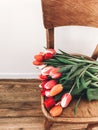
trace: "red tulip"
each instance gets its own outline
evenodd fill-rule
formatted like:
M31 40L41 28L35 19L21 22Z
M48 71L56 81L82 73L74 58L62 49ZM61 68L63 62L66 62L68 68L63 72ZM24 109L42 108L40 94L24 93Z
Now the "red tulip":
M45 88L45 86L44 85L49 81L43 81L39 86L39 88Z
M34 64L32 65L37 65L38 66L42 64L42 63L36 60L35 59L32 63Z
M70 93L65 93L62 98L61 101L61 106L64 108L68 106L72 99L72 97Z
M45 96L45 89L41 89L40 92L42 96Z
M41 92L42 97L43 96L50 97L50 90L42 89Z
M45 83L44 87L47 89L50 89L54 87L52 86L54 86L58 83L54 80L50 80L46 83Z
M62 74L59 72L58 73L59 69L60 68L54 68L51 70L49 75L53 78L57 78L61 77Z
M39 75L38 79L42 81L49 79L48 78L48 76L46 75L41 75L43 74Z
M55 98L50 97L46 99L45 98L44 104L47 109L52 108L56 103L54 99Z
M44 54L44 59L47 60L53 58L53 54L49 53L45 53L47 54Z
M48 66L46 67L41 70L41 74L44 75L49 75L50 71L55 68L51 66Z
M41 56L39 53L39 55L35 55L34 57L37 61L42 62L44 58L42 54Z

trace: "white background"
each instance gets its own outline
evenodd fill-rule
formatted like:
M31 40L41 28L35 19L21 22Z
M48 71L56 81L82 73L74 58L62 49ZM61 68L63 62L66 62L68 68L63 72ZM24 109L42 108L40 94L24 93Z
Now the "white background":
M42 13L40 0L0 0L0 78L4 79L11 78L36 78L39 72L38 71L35 66L32 65L33 58L34 54L36 54L45 49L42 48L46 46L45 34L45 30L43 24L42 17ZM92 53L95 47L98 42L98 29L85 27L74 26L68 27L69 26L62 28L56 28L55 32L55 36L56 50L59 48L69 53L71 52L75 52L85 54L90 56Z

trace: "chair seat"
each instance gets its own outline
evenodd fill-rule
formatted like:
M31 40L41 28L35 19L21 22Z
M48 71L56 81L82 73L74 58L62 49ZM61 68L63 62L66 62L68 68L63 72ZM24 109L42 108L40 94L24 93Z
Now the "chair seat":
M43 98L42 96L41 98L42 106L42 110L47 119L49 119L51 121L55 122L59 122L74 123L94 123L98 122L98 101L90 101L90 102L85 100L81 100L79 105L77 109L77 113L78 114L74 115L74 107L76 103L76 100L73 100L67 108L64 108L62 113L61 116L57 117L53 117L48 113L43 104L44 99Z

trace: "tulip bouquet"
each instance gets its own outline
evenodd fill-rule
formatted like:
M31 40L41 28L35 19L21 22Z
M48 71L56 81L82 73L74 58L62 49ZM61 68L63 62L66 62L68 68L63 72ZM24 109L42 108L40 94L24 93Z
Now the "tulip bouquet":
M84 98L90 101L93 100L98 100L98 61L90 60L82 56L72 55L69 54L61 50L58 50L61 52L57 53L54 49L46 49L45 52L41 52L38 54L34 56L34 59L33 64L37 66L37 68L41 70L41 73L38 78L41 82L41 84L39 86L41 91L41 95L44 96L44 105L47 110L51 115L52 116L58 116L62 113L63 109L64 108L65 108L70 104L72 99L77 98L77 102L74 108L74 112L76 115L76 110L81 99Z

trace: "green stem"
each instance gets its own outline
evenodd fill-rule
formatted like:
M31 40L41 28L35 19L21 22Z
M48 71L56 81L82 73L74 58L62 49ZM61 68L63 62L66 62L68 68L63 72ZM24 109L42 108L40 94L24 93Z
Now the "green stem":
M70 94L74 88L76 84L75 81L72 87L69 92Z

